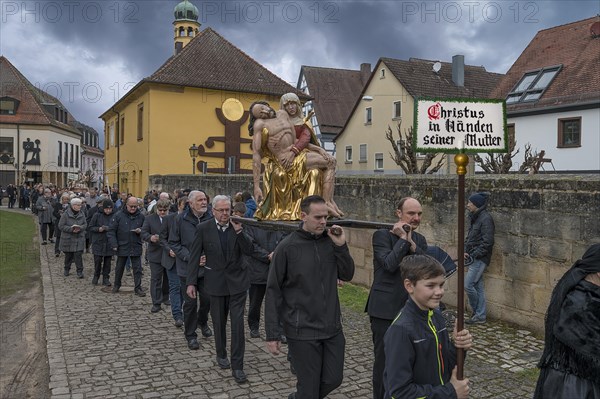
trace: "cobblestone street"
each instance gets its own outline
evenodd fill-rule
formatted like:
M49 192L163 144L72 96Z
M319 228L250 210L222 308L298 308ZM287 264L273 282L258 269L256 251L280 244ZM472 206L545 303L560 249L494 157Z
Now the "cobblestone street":
M200 351L189 351L181 329L174 327L168 306L156 314L150 313L151 302L149 295L143 298L133 296L132 276L124 276L122 292L114 294L100 286L91 285L93 256L84 253L85 279L79 280L74 273L67 277L63 276L63 256L56 258L51 246L41 246L41 257L48 356L50 367L50 388L53 398L164 398L187 397L219 399L234 398L285 398L294 390L295 378L291 373L285 355L273 356L267 353L263 339L250 339L246 330L245 369L249 382L238 386L229 371L217 368L213 338L202 338ZM497 322L490 321L486 324L472 327L476 348L467 355L466 374L473 383L472 398L531 398L535 382L524 371L534 367L544 343L526 331L513 329ZM372 361L372 348L370 328L365 314L344 309L344 321L347 344L344 383L328 397L334 399L369 398ZM144 265L144 289L148 287L149 269Z

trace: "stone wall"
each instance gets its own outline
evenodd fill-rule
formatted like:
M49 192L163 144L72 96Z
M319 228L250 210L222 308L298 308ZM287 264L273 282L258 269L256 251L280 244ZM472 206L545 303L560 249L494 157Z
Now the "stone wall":
M600 242L600 175L548 175L479 175L466 177L466 197L473 191L490 191L489 209L496 224L495 245L491 263L485 274L486 295L488 299L489 316L531 328L539 332L543 331L543 320L551 292L556 282L589 245ZM419 230L431 244L439 245L453 255L456 251L457 239L457 180L455 176L343 176L336 179L336 201L350 219L395 222L394 210L399 199L410 195L420 200L423 206L423 220ZM170 191L178 187L202 187L211 195L248 190L252 193L252 178L246 175L204 176L154 176L150 178L151 188ZM348 239L357 268L353 282L367 287L371 285L373 272L371 240L372 230L350 229ZM444 301L455 306L456 300L456 277L451 277Z

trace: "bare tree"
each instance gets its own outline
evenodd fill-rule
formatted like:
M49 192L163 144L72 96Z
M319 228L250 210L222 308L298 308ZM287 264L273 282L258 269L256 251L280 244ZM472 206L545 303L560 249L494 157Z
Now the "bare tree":
M424 159L418 161L416 152L413 151L412 143L413 141L413 130L411 126L402 133L401 125L402 121L397 124L397 130L398 140L395 139L391 127L388 126L386 133L386 138L391 144L394 151L389 153L393 161L407 174L431 174L435 173L444 166L445 157L440 157L434 167L431 167L434 160L440 153L427 153Z
M504 174L509 173L513 164L512 159L519 153L519 149L515 150L516 142L513 129L509 133L509 145L508 152L502 154L486 153L484 158L480 157L478 153L473 156L475 161L486 173L493 174ZM537 150L532 152L530 142L525 145L524 161L519 168L518 173L528 173L529 171L533 171L537 172L538 164L541 157Z

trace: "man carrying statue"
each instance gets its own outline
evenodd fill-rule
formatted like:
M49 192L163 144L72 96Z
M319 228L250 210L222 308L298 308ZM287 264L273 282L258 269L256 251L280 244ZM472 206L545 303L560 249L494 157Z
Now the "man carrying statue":
M310 195L322 195L326 202L330 217L343 217L342 213L333 200L333 194L335 183L335 159L320 147L308 123L301 115L301 104L296 94L288 93L281 97L281 109L277 112L265 102L259 101L252 104L249 109L250 113L249 133L253 140L253 167L254 197L260 202L255 217L266 220L300 220L300 204L301 200ZM264 193L260 186L261 163L263 158L267 159L263 180Z

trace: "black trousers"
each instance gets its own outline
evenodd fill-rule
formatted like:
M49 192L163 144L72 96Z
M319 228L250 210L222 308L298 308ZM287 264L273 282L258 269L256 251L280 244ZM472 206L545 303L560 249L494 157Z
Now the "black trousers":
M258 329L260 324L260 315L262 303L265 295L266 289L266 284L251 284L249 291L249 300L248 323L250 329Z
M71 265L74 261L78 274L83 272L83 270L82 251L78 251L74 252L65 252L65 254L64 267L65 271L70 271Z
M99 278L101 274L105 278L109 278L109 276L111 269L112 256L94 255L94 262L95 270L94 275Z
M150 292L153 305L161 305L163 298L163 287L164 269L161 264L162 263L149 262L151 275L150 280Z
M115 269L115 277L114 286L118 288L121 287L122 276L123 276L125 265L128 258L131 259L131 266L133 270L134 284L135 290L141 289L142 270L141 267L141 256L118 256Z
M186 278L180 276L180 282L183 299L184 331L185 337L188 342L191 339L197 339L197 335L196 330L198 325L205 326L208 322L208 316L211 305L211 301L210 297L206 292L204 284L204 277L198 279L196 284L197 290L197 298L192 298L187 295L187 282ZM200 305L198 307L198 301L200 301Z
M42 238L43 241L47 241L48 238L52 238L54 234L54 224L52 223L40 223L40 230ZM48 233L48 229L49 231L49 236Z
M383 382L383 377L385 366L384 335L391 324L393 320L381 319L370 316L370 322L374 347L374 358L372 382L373 384L373 399L383 399L385 392Z
M54 249L55 254L59 254L61 252L59 248L60 241L62 232L61 230L57 228L55 231L55 239L56 237Z
M321 340L299 340L288 338L288 349L291 356L291 362L296 372L297 380L297 386L296 399L320 399L326 397L328 394L341 385L343 378L344 355L345 345L345 338L342 332L341 332L330 338Z
M213 324L217 357L222 358L227 358L226 340L226 326L228 313L231 320L231 366L233 370L243 370L243 363L245 348L244 321L244 312L247 293L243 292L238 294L227 296L210 296L211 305L210 311Z
M15 200L16 202L16 197L14 196L9 196L8 203L8 208L14 208Z

